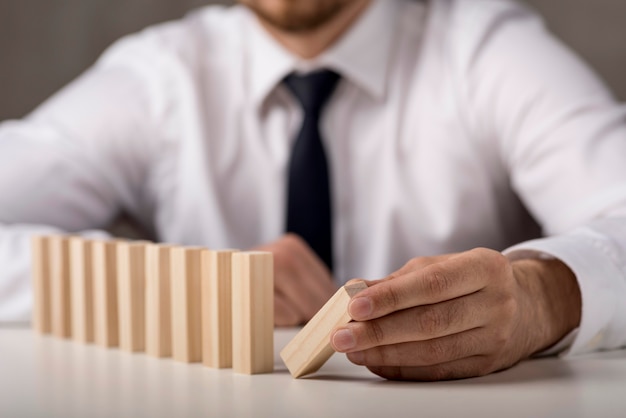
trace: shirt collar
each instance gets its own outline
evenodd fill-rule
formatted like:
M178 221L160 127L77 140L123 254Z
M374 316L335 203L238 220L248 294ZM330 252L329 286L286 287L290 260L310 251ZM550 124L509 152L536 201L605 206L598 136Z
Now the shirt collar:
M292 71L309 71L321 68L328 68L336 71L376 98L382 98L386 90L386 83L394 32L397 2L388 0L373 0L371 5L336 43L314 60L306 61L292 54L276 41L262 27L252 12L246 11L248 31L247 42L249 48L247 53L249 61L247 67L252 102L259 107L273 89Z

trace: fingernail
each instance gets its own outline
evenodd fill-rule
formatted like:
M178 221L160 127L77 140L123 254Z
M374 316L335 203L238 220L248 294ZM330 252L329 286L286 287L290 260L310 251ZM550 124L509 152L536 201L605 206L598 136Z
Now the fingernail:
M356 346L356 341L351 331L347 329L341 329L334 333L332 341L333 345L337 351L346 351L351 349Z
M357 297L350 302L349 308L349 312L351 317L356 320L368 318L371 314L373 310L372 306L371 299L367 297Z
M364 353L361 351L356 351L358 352L354 352L347 354L349 360L354 363L360 365L364 364L365 357Z

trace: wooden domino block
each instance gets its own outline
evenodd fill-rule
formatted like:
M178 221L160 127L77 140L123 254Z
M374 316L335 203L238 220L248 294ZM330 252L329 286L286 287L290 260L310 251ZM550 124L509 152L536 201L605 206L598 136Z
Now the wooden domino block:
M137 352L145 350L145 297L146 275L146 254L147 242L127 242L116 242L117 258L117 281L118 303L119 347L123 350L131 352Z
M117 262L116 245L115 241L94 241L92 245L93 279L94 321L94 335L96 344L108 347L114 347L118 345L119 336L118 317L116 268Z
M146 324L146 353L156 357L171 357L171 315L170 296L171 292L170 277L170 261L172 246L162 245L153 244L148 246L146 252L146 312L145 316Z
M331 357L334 352L330 343L330 334L334 328L351 321L347 308L352 297L367 287L363 281L341 287L335 294L280 353L280 355L293 377L298 378L315 372Z
M273 354L274 298L273 254L265 252L244 252L233 254L232 258L233 350L233 368L235 372L247 374L272 373L274 367Z
M69 239L70 253L70 281L72 310L72 336L74 340L85 343L94 342L93 296L93 281L92 242L88 240L78 237L74 237Z
M202 298L202 332L203 364L208 367L215 368L232 368L232 286L231 275L232 255L237 250L227 250L217 251L203 250L202 255L202 280L201 284Z
M51 305L50 260L49 245L50 237L42 236L34 236L31 241L31 257L33 292L33 315L32 320L34 329L41 333L50 333L52 329L51 324Z
M200 362L202 358L201 313L201 248L187 248L177 247L172 250L171 267L171 284L172 332L172 356L175 360L188 363Z
M69 270L70 266L69 259L69 238L65 236L52 236L50 239L50 266L51 288L51 305L52 331L53 335L63 338L71 338L71 300Z

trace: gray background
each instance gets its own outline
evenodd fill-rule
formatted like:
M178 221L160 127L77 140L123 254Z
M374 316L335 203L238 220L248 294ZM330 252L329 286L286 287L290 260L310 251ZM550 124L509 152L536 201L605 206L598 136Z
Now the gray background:
M152 23L179 17L191 8L211 3L229 4L228 0L217 1L203 0L0 0L0 120L21 117L89 66L108 45L122 35L136 31ZM545 16L551 29L590 62L611 86L621 100L626 100L626 0L528 0Z

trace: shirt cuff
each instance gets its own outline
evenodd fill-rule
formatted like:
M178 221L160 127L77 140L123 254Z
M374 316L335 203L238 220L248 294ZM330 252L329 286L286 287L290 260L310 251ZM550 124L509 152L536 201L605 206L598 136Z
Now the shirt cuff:
M626 328L626 304L621 304L620 299L626 297L626 285L616 259L618 251L611 248L606 237L592 230L582 230L574 233L530 241L511 247L503 252L510 260L553 257L565 263L575 274L581 291L582 301L582 314L580 326L575 332L569 334L540 355L562 354L566 356L587 353L604 349L612 349L623 347L625 343L623 332Z

